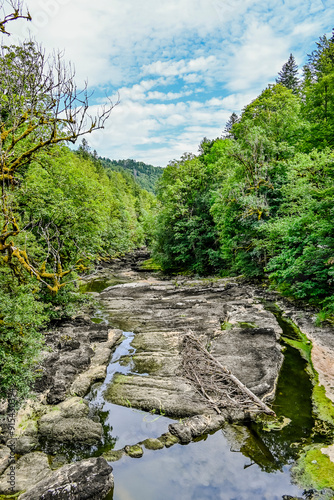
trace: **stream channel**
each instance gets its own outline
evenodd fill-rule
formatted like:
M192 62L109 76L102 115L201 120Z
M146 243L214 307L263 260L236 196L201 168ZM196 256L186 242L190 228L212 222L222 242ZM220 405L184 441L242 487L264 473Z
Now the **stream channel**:
M206 435L186 445L179 444L159 450L144 450L144 455L138 459L124 455L120 460L113 463L115 482L114 492L108 496L107 500L169 500L173 499L192 500L218 499L229 500L272 500L296 497L303 498L303 492L293 481L290 474L291 466L301 448L317 440L312 431L314 425L311 400L312 385L306 370L306 363L297 350L285 344L284 361L280 374L273 408L277 415L292 420L283 429L270 431L257 424L243 425L228 425L211 435ZM112 449L119 450L126 445L133 445L150 437L157 438L167 431L172 420L162 415L149 413L131 408L125 400L123 407L104 400L104 393L116 373L129 374L138 372L132 360L136 350L131 346L135 333L124 332L123 339L116 349L109 364L105 381L101 384L95 384L86 398L99 415L104 427L104 441L101 446L90 451L91 455L98 456ZM95 311L92 321L105 323L113 327L118 327L102 308ZM98 281L85 288L85 292L99 292L111 284ZM140 373L143 377L148 374Z

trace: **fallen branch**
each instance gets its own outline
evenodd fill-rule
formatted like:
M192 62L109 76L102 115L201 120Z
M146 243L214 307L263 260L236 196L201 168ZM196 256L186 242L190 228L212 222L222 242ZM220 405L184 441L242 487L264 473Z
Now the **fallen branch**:
M234 406L243 408L248 407L254 403L265 413L271 415L275 415L274 411L270 409L267 405L250 390L234 375L203 347L192 333L188 333L185 337L185 348L183 362L184 373L190 379L199 387L201 392L215 409L220 414L219 406L223 405L228 406ZM209 392L214 393L218 401L213 399ZM196 353L196 351L201 353L201 358Z

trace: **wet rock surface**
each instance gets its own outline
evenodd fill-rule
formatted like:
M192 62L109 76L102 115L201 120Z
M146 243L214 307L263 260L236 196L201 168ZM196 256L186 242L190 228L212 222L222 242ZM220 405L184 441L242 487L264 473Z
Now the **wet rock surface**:
M24 455L16 462L14 466L9 466L0 478L0 494L9 494L14 492L18 492L26 490L31 487L31 485L40 481L50 476L51 472L47 455L41 452L32 452ZM9 483L8 478L12 467L14 467L14 471L13 478L15 478L12 485Z
M0 445L0 474L2 474L7 468L10 463L10 459L11 451L9 447L2 445Z
M44 354L44 358L41 364L42 375L36 383L36 400L28 402L18 413L16 420L15 440L11 441L6 425L2 429L1 440L7 444L14 443L13 452L22 456L15 462L15 492L24 491L52 475L48 455L40 450L47 450L52 453L60 446L66 445L90 447L100 442L102 437L102 424L95 420L88 407L88 402L80 397L85 395L94 382L104 379L111 354L116 344L122 335L122 331L111 329L106 325L98 325L85 318L77 318L71 322L63 324L46 335L48 350ZM77 477L80 483L85 484L86 465L84 465L81 473L77 466L74 475L64 477L60 472L64 467L52 476L52 483L43 483L23 497L32 499L61 498L103 498L105 489L102 483L82 490L77 484L72 484L68 478ZM8 472L10 450L9 446L0 446L0 493L8 493L12 491L6 476ZM50 484L53 489L52 497L43 488L48 489ZM112 485L111 476L109 480L103 479L108 486ZM65 458L58 463L61 466L69 460ZM51 462L56 469L57 458ZM55 487L59 480L59 490Z
M38 425L39 435L50 440L63 443L74 442L93 444L101 440L102 434L102 425L88 418L89 409L87 401L76 396L65 401L54 407L51 411L40 418Z
M52 351L44 353L43 361L40 368L41 375L37 380L35 386L36 393L46 393L46 402L51 405L59 403L65 400L71 393L70 387L79 374L88 369L92 364L95 355L96 344L104 343L110 354L109 329L105 324L94 324L88 319L82 318L78 318L72 322L61 324L58 328L51 331L46 334L46 345ZM95 376L102 378L103 374L100 373Z
M283 358L278 340L281 330L273 314L265 310L262 304L258 302L253 287L224 279L211 281L207 280L173 282L166 280L161 281L153 279L109 287L100 294L104 309L114 325L136 332L131 346L137 350L133 356L133 368L128 375L117 374L105 394L106 399L114 403L124 405L126 401L136 408L163 413L172 417L180 418L204 414L215 414L214 410L182 372L181 363L184 336L191 331L200 341L203 346L208 346L212 355L258 396L269 400L273 398L276 382Z
M194 439L198 437L215 431L221 427L226 423L226 416L222 415L197 415L193 417L185 420L181 422L174 423L169 425L169 429L170 433L177 437L182 444L185 444L190 442Z

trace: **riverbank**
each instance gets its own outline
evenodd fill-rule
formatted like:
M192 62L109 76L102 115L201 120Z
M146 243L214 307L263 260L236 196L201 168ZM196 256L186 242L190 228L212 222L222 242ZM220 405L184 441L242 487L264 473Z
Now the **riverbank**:
M197 384L184 372L184 340L190 330L215 359L227 368L256 395L270 405L274 402L275 391L283 359L281 339L285 335L279 318L268 309L266 303L277 303L286 322L293 322L307 338L290 338L307 359L307 366L313 381L313 403L319 435L324 435L320 452L329 467L332 448L328 446L331 438L332 408L327 399L333 397L334 378L331 372L334 336L330 327L322 328L314 326L312 313L298 309L275 294L235 279L190 280L180 277L167 280L141 268L140 262L148 256L140 253L117 261L98 272L92 283L84 285L85 291L98 298L99 306L47 333L42 374L36 386L36 399L21 409L16 420L15 449L18 459L15 466L17 492L27 490L25 498L39 498L31 477L35 478L36 487L60 483L70 462L75 461L78 471L82 465L84 478L87 459L94 460L95 471L111 476L110 463L127 457L141 457L144 449L159 450L180 443L187 443L225 427L225 433L241 451L250 438L247 432L241 440L231 431L234 424L245 430L249 422L258 420L259 408L252 402L244 406L232 403L217 397L217 387L211 392ZM133 442L126 442L120 450L111 439L102 410L98 411L96 404L145 410L160 418L170 417L178 420L170 423L166 420L156 433ZM4 467L0 482L0 493L9 494L6 478L10 453L7 436L3 432L0 452ZM306 450L304 461L309 483L306 488L315 488L314 496L332 485L322 482L318 486L309 469ZM281 418L269 422L272 432L289 423ZM103 382L103 402L93 395ZM313 457L314 444L308 435L309 456ZM134 332L126 345L124 332ZM299 463L299 481L306 477ZM127 345L126 350L114 357L118 348ZM306 444L301 442L297 444L298 451L304 449ZM103 498L101 489L97 498ZM116 373L111 375L112 364Z

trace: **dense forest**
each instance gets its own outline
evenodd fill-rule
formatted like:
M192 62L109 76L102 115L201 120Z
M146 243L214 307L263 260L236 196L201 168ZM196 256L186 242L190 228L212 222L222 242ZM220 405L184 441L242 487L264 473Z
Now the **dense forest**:
M155 187L157 182L163 173L161 168L131 159L123 160L111 160L107 158L103 157L104 158L99 158L102 164L105 168L113 170L117 172L121 172L125 176L129 175L134 177L137 183L144 189L150 192L155 193Z
M203 139L197 156L186 153L180 160L170 163L158 184L158 198L160 202L155 258L166 272L186 271L204 275L242 275L254 278L269 278L271 284L285 294L318 306L322 309L319 321L334 314L334 62L334 39L322 35L303 70L302 78L298 78L298 68L292 54L279 73L275 84L271 84L241 112L241 117L234 112L226 125L223 136L214 140Z

